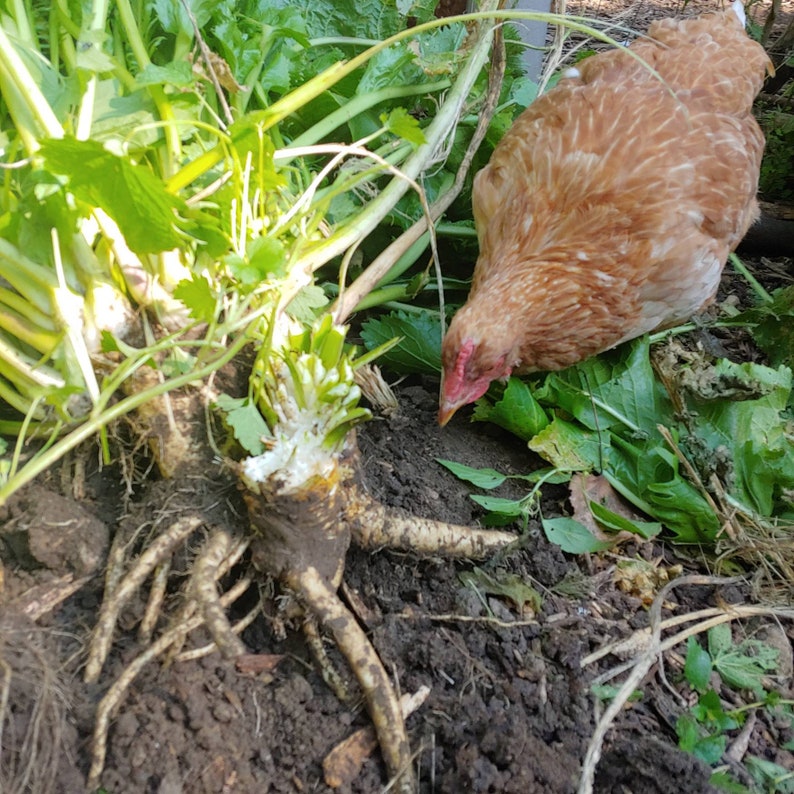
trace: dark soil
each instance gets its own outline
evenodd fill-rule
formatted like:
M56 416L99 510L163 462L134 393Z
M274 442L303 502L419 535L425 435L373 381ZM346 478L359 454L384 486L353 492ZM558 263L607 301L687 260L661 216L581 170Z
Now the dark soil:
M543 608L530 621L508 600L477 592L458 577L473 565L387 552L367 554L353 549L348 558L347 579L377 649L403 692L431 686L429 699L408 724L425 792L574 792L581 762L594 725L596 708L588 683L599 669L579 667L583 656L609 639L624 636L647 620L640 599L616 590L609 571L610 559L569 559L530 522L523 550L489 561L481 567L495 576L515 572L542 592ZM367 724L366 712L340 704L316 671L299 632L289 628L282 634L272 617L256 621L243 636L251 653L284 656L274 671L258 677L242 674L215 654L198 661L149 666L135 682L112 727L103 787L112 794L191 792L324 791L322 758L354 729ZM41 764L56 774L50 785L40 781L35 791L81 792L97 699L140 648L131 632L121 637L97 687L82 684L80 665L102 591L101 566L109 532L160 509L170 484L160 481L146 489L149 501L128 504L126 515L114 513L123 502L116 469L87 476L84 497L77 502L58 493L53 482L30 487L8 505L2 537L5 568L3 657L12 667L13 718L19 743L46 686L52 721L39 729L39 752L55 739L61 750ZM475 523L480 512L463 485L434 460L442 458L519 474L538 466L531 453L492 428L459 420L445 431L435 427L435 395L419 384L399 390L401 408L395 417L369 422L359 436L368 487L384 502L419 514L464 523ZM599 769L597 791L708 792L709 769L677 749L670 722L660 719L652 694L657 685L652 679L645 689L650 696L624 713L609 739ZM32 584L45 588L65 575L83 576L95 573L60 609L34 623L16 611ZM386 774L376 753L347 792L380 792ZM201 488L208 503L237 498L219 469ZM550 515L564 507L565 492L550 490L544 504ZM133 607L124 617L124 625L133 629L141 609ZM639 549L644 556L660 556L661 549ZM717 593L700 593L705 604ZM520 495L516 485L502 495Z
M496 578L514 572L541 592L544 602L537 614L463 584L460 575L474 565L392 552L350 552L346 580L361 619L402 692L430 686L430 697L408 725L424 792L573 792L599 709L589 689L592 678L617 661L613 656L582 669L580 662L588 652L647 623L642 598L618 590L612 577L615 555L575 559L565 555L530 521L521 550L496 557L480 567ZM133 635L143 600L124 613L121 634L98 686L82 684L81 665L102 592L102 569L109 535L149 521L165 506L204 499L209 521L218 510L234 522L238 495L218 466L190 494L173 493L173 482L155 481L140 487L141 499L126 500L117 467L87 473L79 500L60 491L75 480L51 477L19 494L5 509L1 548L5 571L2 658L8 665L11 714L7 714L3 749L19 772L32 747L37 761L37 784L14 788L7 758L4 791L82 792L96 705L104 690L141 648ZM102 786L112 794L198 792L325 792L321 761L338 742L369 721L361 708L342 705L323 682L297 628L282 622L271 599L269 615L258 619L243 636L249 651L281 659L273 670L253 677L213 654L197 661L149 665L134 683L113 724ZM531 453L499 430L459 418L445 431L435 425L436 399L426 383L399 388L400 411L389 419L379 418L362 427L360 444L368 488L382 501L420 515L472 524L482 515L465 486L434 460L442 458L522 474L539 465ZM598 792L709 792L709 768L677 748L674 726L682 707L668 695L656 667L643 686L644 698L624 711L608 736L595 784ZM84 585L59 608L31 621L31 587L45 592L76 576ZM341 791L381 792L386 773L376 752L352 784ZM740 592L690 587L688 609L742 597ZM622 556L659 560L662 567L675 562L669 548L648 544L623 549ZM790 764L792 755L781 750L786 728L775 747L760 720L754 741L768 757ZM566 510L566 491L553 487L545 493L543 508L548 516ZM678 685L681 656L666 659L666 677ZM501 495L519 496L521 487L512 484ZM83 450L86 463L95 457L91 448ZM30 732L42 711L47 718Z

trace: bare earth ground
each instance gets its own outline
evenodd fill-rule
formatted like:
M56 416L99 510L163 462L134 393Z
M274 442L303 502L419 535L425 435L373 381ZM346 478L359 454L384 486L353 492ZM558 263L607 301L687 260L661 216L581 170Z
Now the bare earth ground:
M523 548L479 566L498 580L515 573L538 589L544 600L539 612L464 584L461 578L473 565L391 552L349 553L346 580L360 618L401 692L430 686L429 699L407 723L420 770L422 792L566 793L575 791L584 754L599 713L589 682L621 660L611 656L584 667L581 660L590 652L647 624L649 615L640 593L622 593L612 576L617 557L653 560L662 570L680 562L686 571L695 570L678 549L658 543L631 544L610 555L573 558L548 542L536 522L530 521ZM17 788L0 785L2 792L83 792L96 704L110 683L141 648L135 635L143 604L136 600L122 616L122 631L98 685L82 683L85 644L101 602L103 570L110 538L123 528L149 525L162 507L189 498L231 522L245 522L236 489L217 465L187 493L170 493L171 484L137 471L135 493L124 492L130 473L117 465L100 469L93 444L0 509L0 714L5 714L1 751L16 768ZM365 711L339 702L319 675L297 627L281 619L277 601L271 598L269 615L259 617L242 636L251 653L274 655L274 668L256 674L244 673L215 654L193 661L148 665L133 685L112 726L103 789L111 794L327 792L320 763L328 752L355 729L368 724ZM444 431L435 425L436 383L415 380L399 387L400 412L365 424L359 437L368 488L386 503L434 518L475 525L483 513L469 498L469 489L435 461L437 457L511 473L527 473L539 463L522 445L494 428L471 424L461 415ZM642 682L643 698L622 712L607 738L596 779L596 792L623 794L708 794L709 768L677 749L674 725L683 708L667 687L686 694L681 682L682 647ZM749 739L749 752L792 769L794 757L779 747L793 739L791 725L775 724L761 713ZM666 615L750 598L741 588L688 587L672 593ZM346 791L371 794L382 790L386 774L376 751ZM767 288L792 282L790 259L759 268ZM566 490L549 488L542 504L546 516L568 511ZM45 598L71 580L82 586L56 609L48 610ZM791 669L782 665L778 690L792 697ZM514 483L496 493L514 498L523 492ZM238 610L242 615L260 595L253 591ZM32 749L37 751L35 769L24 771ZM37 622L30 617L30 603L41 606ZM726 294L740 286L726 277ZM786 626L787 636L789 666L792 626Z

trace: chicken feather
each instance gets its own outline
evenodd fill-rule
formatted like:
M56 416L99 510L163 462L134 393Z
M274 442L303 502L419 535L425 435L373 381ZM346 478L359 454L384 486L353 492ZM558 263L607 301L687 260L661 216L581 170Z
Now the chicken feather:
M443 376L439 421L444 425L456 409L482 396L492 380L516 373L561 369L644 333L685 321L713 300L725 261L757 216L756 193L764 138L752 114L752 103L771 64L763 48L746 36L741 9L685 20L667 19L652 23L647 35L630 46L589 57L520 115L473 182L473 209L480 249L469 298L453 319L442 346Z

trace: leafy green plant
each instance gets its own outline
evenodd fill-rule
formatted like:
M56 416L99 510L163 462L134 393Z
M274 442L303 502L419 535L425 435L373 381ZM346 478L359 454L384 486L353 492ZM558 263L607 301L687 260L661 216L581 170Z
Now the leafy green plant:
M741 728L749 711L753 709L768 709L783 714L788 710L789 720L794 718L790 701L783 701L777 693L765 691L765 677L776 670L779 651L763 642L749 638L734 643L730 624L720 624L709 629L707 633L707 647L703 647L694 635L688 638L684 670L684 676L694 691L698 693L698 701L690 710L679 717L676 726L680 747L714 767L718 766L726 749L730 732ZM747 767L763 790L781 792L789 789L776 785L785 778L774 764L749 756L746 760ZM726 709L719 695L720 687L728 687L737 691L750 691L756 700L738 708ZM738 790L735 781L721 772L716 772L711 782L728 791ZM769 786L777 775L781 780Z
M760 174L759 187L760 193L769 200L791 200L794 196L794 160L791 155L794 145L794 114L773 108L759 113L759 121L766 137L766 146Z
M773 366L725 361L684 366L680 382L668 385L687 410L682 413L651 365L651 339L640 339L563 371L522 381L512 377L506 387L493 386L488 395L476 404L472 419L496 423L523 439L556 473L556 482L573 472L600 472L623 498L665 527L677 543L714 544L723 519L711 494L710 476L720 471L731 506L772 526L784 527L794 516L786 496L794 486L794 471L789 463L794 453L791 425L792 374L780 347ZM430 361L433 354L413 315L404 313L368 324L367 345L387 338L389 328L407 340L396 346L389 359L399 368L409 355L413 360ZM790 296L784 291L737 319L757 332L761 344L773 345L780 318L790 312ZM574 527L575 519L544 521L547 534L569 551L596 550L597 544L585 526ZM494 502L492 497L475 497L485 508L505 517L526 519L537 492L536 488L526 499L507 504ZM595 502L591 507L594 519L607 529L615 529L622 519ZM623 522L621 528L644 534L651 528Z

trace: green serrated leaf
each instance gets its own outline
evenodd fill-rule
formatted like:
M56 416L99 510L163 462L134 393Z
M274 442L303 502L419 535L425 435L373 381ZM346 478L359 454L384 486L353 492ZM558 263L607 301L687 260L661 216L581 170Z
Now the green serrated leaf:
M189 310L190 316L202 322L210 322L214 319L216 310L216 299L207 277L193 275L190 280L185 279L179 282L174 290L174 297L185 305Z
M565 552L575 554L592 553L608 549L612 546L612 542L599 540L582 524L574 519L566 517L542 519L542 525L548 540L558 546Z
M487 421L502 427L522 439L529 441L550 424L548 416L534 397L528 385L519 379L513 377L509 381L501 398L494 405L485 400L477 401L472 418L473 421Z
M712 627L708 630L707 635L708 647L710 656L715 659L722 654L727 652L733 647L732 632L729 624L721 624Z
M312 322L318 313L317 310L327 306L329 300L322 287L315 285L307 285L300 290L287 307L288 314L295 319L301 322L308 323Z
M412 313L399 311L379 318L365 321L362 328L361 335L367 349L370 350L399 336L400 342L382 356L380 360L382 365L400 373L437 374L441 368L441 327L438 315L430 312Z
M219 394L215 402L216 406L224 413L226 422L232 430L235 438L250 455L260 455L266 450L262 439L270 437L271 433L264 419L254 403L247 398L233 398L225 394Z
M687 652L684 669L684 673L687 680L694 689L699 692L704 692L709 688L712 669L712 659L699 643L695 637L690 636L687 641Z
M506 481L507 476L493 469L487 468L473 468L463 464L448 460L436 458L436 461L448 469L458 478L471 483L479 488L490 489L497 487Z
M410 115L406 109L401 107L393 108L388 114L381 114L381 120L387 128L400 137L410 143L416 148L426 143L426 139L417 119Z
M72 138L43 141L39 153L44 159L49 169L68 178L70 189L79 200L102 209L116 222L130 248L137 254L156 253L178 247L183 241L176 228L176 209L183 209L183 202L165 189L164 183L146 166L133 164L128 159L112 154L96 141L78 141Z
M776 367L782 364L794 367L794 285L773 291L770 302L739 314L735 319L738 323L752 323L751 332L756 343L768 356L771 364Z
M731 686L740 689L748 689L759 694L763 687L763 677L776 668L778 656L778 650L761 643L751 643L745 640L736 650L723 653L714 659L714 666L724 681ZM756 651L754 656L747 655L752 647Z
M640 338L575 366L550 375L534 396L542 403L549 402L566 410L587 428L602 433L609 428L647 434L655 434L658 423L670 425L674 412L668 396L654 375L650 360L648 338Z
M140 87L151 85L167 84L180 88L191 87L195 80L191 63L184 61L176 61L160 66L150 63L142 70L136 74L135 83Z

